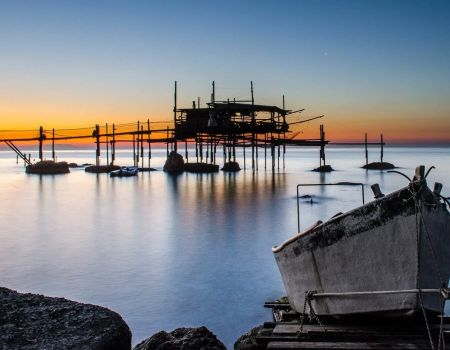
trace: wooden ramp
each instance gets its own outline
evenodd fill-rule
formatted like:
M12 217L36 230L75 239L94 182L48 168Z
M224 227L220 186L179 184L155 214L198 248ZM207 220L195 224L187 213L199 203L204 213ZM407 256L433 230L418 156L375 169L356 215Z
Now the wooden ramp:
M438 316L428 316L429 326L428 330L423 317L419 314L416 318L409 317L388 319L384 318L357 319L342 321L334 319L321 319L323 325L309 321L309 317L305 317L303 325L301 323L301 316L289 308L288 303L271 302L264 304L273 310L274 322L265 322L256 337L257 344L263 349L291 349L314 350L334 349L345 350L376 350L423 349L431 349L435 350L450 349L450 319L446 317L441 320Z

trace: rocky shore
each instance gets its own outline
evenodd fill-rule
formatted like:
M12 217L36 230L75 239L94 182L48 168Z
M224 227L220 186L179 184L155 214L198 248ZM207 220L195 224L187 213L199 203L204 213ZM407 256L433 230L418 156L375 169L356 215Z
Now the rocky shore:
M89 350L131 350L131 332L128 326L119 314L104 307L76 302L65 299L27 293L20 293L0 286L0 350L29 350L40 349L53 350L66 349ZM205 327L197 328L178 328L171 332L162 331L157 333L135 346L133 350L226 350L224 344L210 331ZM235 350L260 350L254 339L257 328L238 339L234 346Z

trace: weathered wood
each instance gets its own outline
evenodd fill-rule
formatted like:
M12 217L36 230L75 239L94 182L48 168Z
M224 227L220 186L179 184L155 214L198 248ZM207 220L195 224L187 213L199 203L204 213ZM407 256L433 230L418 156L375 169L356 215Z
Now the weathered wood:
M423 344L405 343L393 343L385 342L387 343L365 342L270 342L267 347L267 349L301 349L305 350L310 349L312 350L317 349L324 349L357 350L376 350L374 349L380 350L387 349L394 350L423 349Z

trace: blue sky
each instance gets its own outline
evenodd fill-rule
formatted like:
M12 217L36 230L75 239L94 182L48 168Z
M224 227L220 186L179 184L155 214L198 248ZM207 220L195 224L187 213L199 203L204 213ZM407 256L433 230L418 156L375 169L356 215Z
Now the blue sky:
M313 114L328 114L332 126L345 117L351 122L365 118L369 124L378 118L386 121L396 117L401 125L409 119L434 118L449 131L450 95L450 1L138 1L0 1L0 103L0 116L9 123L35 121L46 116L52 120L59 115L62 120L88 122L89 118L127 120L149 114L162 119L170 115L173 81L179 80L181 103L187 105L199 95L203 101L209 96L211 81L216 80L218 97L245 98L249 95L249 81L254 80L256 100L262 103L279 104L284 92L289 108L305 107Z

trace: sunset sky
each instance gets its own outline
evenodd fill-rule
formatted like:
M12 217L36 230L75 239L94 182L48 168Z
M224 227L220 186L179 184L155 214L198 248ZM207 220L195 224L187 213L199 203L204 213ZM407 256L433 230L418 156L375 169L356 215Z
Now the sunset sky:
M215 80L217 99L250 97L250 80L254 82L256 103L280 105L284 94L289 109L306 108L302 118L324 114L325 118L303 126L304 132L299 137L317 136L319 123L324 122L328 138L335 141L361 140L366 130L373 139L383 132L387 140L393 142L450 142L450 1L318 1L214 1L60 1L0 1L0 130L18 129L83 127L101 123L123 123L150 118L154 121L172 119L173 85L177 79L179 88L179 105L188 107L199 95L203 103L210 99L211 81Z

